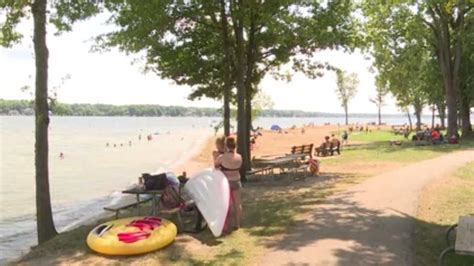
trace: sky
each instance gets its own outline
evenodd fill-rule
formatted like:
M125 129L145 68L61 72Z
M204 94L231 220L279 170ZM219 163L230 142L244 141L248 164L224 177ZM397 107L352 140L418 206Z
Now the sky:
M151 104L205 107L221 107L220 102L205 98L193 101L186 100L193 88L175 85L171 80L163 79L153 73L142 73L143 62L136 62L140 55L130 55L114 50L102 53L91 53L90 49L93 43L91 38L109 30L112 26L104 24L105 17L98 17L76 24L71 32L56 36L52 27L48 28L47 44L50 52L49 71L49 88L58 87L57 91L58 101L66 103L102 103L119 105L124 104ZM289 110L299 110L315 112L344 113L335 92L336 78L335 73L328 73L317 79L310 79L296 72L290 82L278 81L267 75L262 82L260 87L265 94L269 95L274 103L274 109ZM20 90L26 85L33 87L34 81L34 66L31 22L27 21L18 27L24 37L23 41L12 48L0 48L0 99L30 99L31 95ZM339 51L321 51L315 55L314 59L330 63L344 70L357 73L360 80L357 96L349 103L349 113L376 113L378 108L368 99L375 96L374 74L368 71L370 64L360 52L350 54ZM384 113L399 113L392 97L388 95L386 104L383 108ZM71 77L62 84L61 79L67 75Z

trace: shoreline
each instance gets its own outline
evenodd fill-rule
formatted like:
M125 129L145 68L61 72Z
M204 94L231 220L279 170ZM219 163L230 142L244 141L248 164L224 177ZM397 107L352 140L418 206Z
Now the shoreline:
M180 175L182 173L177 171L181 167L188 164L192 164L193 161L209 143L214 138L209 131L209 133L194 141L190 150L185 156L165 167L160 167L154 170L157 172L166 172L170 171ZM56 225L59 234L74 230L82 226L96 224L98 221L106 219L112 219L115 215L112 213L102 209L94 213L87 214L83 217L64 225ZM119 204L130 199L130 198L135 196L122 194L121 190L126 189L137 184L137 179L133 177L130 177L130 181L127 186L111 193L91 200L103 204L105 199L107 199L106 203L103 207L113 204ZM31 240L34 238L28 238L29 232L22 231L18 233L23 235L25 242L33 242L36 244L30 245L28 244L24 245L25 249L17 248L12 250L17 250L18 255L13 257L0 258L0 265L3 265L16 262L20 260L31 251L31 249L37 246L36 240ZM36 228L34 228L34 237L36 237ZM62 206L61 209L68 209L70 208ZM92 203L88 202L85 206L88 206ZM35 213L32 214L34 217Z
M274 154L284 154L289 152L292 146L312 143L318 146L324 137L332 132L337 131L338 126L333 124L331 125L320 125L313 127L305 127L305 133L301 133L301 126L294 129L286 128L282 134L269 130L262 130L263 136L258 138L256 147L252 152L252 157L259 157L263 155ZM212 167L212 158L211 154L214 149L214 140L218 136L212 135L204 137L202 140L197 141L189 153L189 155L169 166L169 170L174 172L179 175L184 171L186 171L188 178L201 169ZM70 226L66 226L67 230L62 231L61 233L73 230L83 225L91 225L102 219L107 219L113 217L113 213L108 214L105 210L97 213L93 217L89 218ZM6 260L6 263L16 262L20 260L29 253L29 249L19 257ZM124 194L117 202L124 200ZM341 129L346 126L341 126Z

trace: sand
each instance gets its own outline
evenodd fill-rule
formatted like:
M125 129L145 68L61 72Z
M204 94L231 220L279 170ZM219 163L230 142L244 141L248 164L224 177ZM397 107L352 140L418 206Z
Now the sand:
M314 144L316 146L323 142L325 136L330 136L331 132L337 132L338 130L337 126L333 125L326 125L328 126L306 127L303 134L301 128L291 129L287 129L282 133L266 130L261 131L263 135L257 138L256 146L252 152L252 157L256 157L276 155L283 155L291 151L291 147L306 144ZM179 165L173 169L177 173L181 173L185 170L188 176L190 176L203 168L212 167L212 152L215 148L214 143L217 136L213 137L210 137L203 145L202 149L188 161L181 165ZM341 132L343 130L341 126Z

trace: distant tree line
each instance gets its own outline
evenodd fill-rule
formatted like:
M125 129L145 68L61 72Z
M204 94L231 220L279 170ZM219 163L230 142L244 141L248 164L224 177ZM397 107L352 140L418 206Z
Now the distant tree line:
M202 108L194 107L172 106L150 105L121 105L99 104L65 104L57 103L50 105L52 114L58 116L146 116L150 117L157 116L180 117L188 116L197 117L222 117L222 108ZM0 115L34 115L34 102L27 100L10 100L0 99ZM341 117L343 114L316 112L309 112L297 110L280 110L268 109L260 111L258 116L263 117ZM372 117L374 114L354 114L354 117ZM389 116L399 116L397 115L386 115ZM231 111L236 112L236 110Z
M121 105L99 104L72 104L56 103L49 106L53 115L60 116L168 116L172 117L193 116L201 117L202 116L210 117L217 116L221 116L220 110L215 108L202 108L175 106L147 105ZM32 101L24 100L8 100L0 99L0 114L5 115L32 115L34 114Z

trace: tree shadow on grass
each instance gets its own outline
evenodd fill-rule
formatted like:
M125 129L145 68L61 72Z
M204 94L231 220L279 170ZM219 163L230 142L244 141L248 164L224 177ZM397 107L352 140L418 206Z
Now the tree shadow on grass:
M367 265L381 264L396 265L405 265L409 263L416 265L434 265L437 257L444 247L443 232L447 226L428 223L392 210L388 213L366 209L351 201L349 193L339 193L330 199L333 206L329 211L327 197L336 192L340 183L356 183L358 175L342 173L332 173L299 181L291 180L246 184L243 190L244 200L243 231L236 234L243 238L249 235L255 237L260 245L271 250L286 252L290 254L295 251L303 251L303 256L295 256L286 264L302 265L306 263L304 255L306 251L312 253L312 245L333 245L335 241L351 242L350 248L334 248L337 262L324 261L324 256L308 264ZM162 250L142 255L113 257L99 255L90 250L85 243L85 239L92 226L85 226L62 235L31 253L24 261L27 265L29 258L48 257L44 264L76 263L81 264L114 264L123 265L138 261L142 264L221 265L238 264L245 260L247 247L241 238L236 240L234 236L215 239L208 230L198 234L192 234L177 238L175 243ZM422 257L413 262L410 255L417 246L409 241L414 234L419 235L428 242L438 244L431 246L423 245L420 249ZM450 265L473 265L473 261L465 257L449 256ZM189 243L197 241L215 256L208 256L189 248ZM401 230L405 234L399 234L397 228L415 224L424 230L413 231ZM39 262L32 259L31 264ZM428 234L435 234L429 237L424 236ZM48 256L49 251L54 255Z
M436 265L436 258L445 247L443 233L447 226L426 222L393 210L373 210L362 207L350 199L352 195L348 193L343 193L311 211L311 215L300 221L294 223L279 240L267 239L264 246L272 250L285 253L285 257L291 257L291 262L280 262L287 265L303 265L308 263L320 265ZM412 239L424 238L424 235L416 235L427 231L440 233L433 241L437 243L429 253L426 249L416 259L412 256L418 242L413 243ZM449 265L473 265L474 259L455 255L448 257ZM416 228L425 228L425 231L412 230Z

